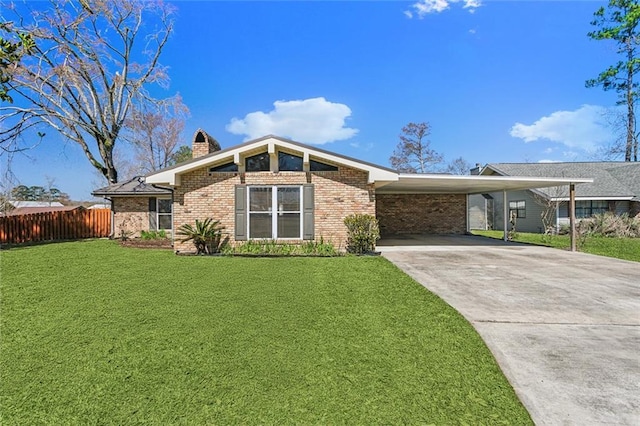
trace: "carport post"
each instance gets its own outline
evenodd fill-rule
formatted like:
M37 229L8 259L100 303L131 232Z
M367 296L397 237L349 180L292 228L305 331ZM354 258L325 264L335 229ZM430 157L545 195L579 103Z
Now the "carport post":
M576 228L575 205L575 184L570 182L569 187L569 207L570 229L570 233L571 251L574 252L576 251Z
M503 231L504 229L503 235L503 239L505 242L508 241L508 214L507 195L507 191L503 189Z

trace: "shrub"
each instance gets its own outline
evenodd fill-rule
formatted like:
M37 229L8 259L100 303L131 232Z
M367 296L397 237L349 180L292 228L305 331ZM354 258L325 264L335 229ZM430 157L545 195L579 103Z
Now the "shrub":
M635 238L640 237L640 218L631 217L626 214L618 215L610 212L598 214L591 217L580 220L579 225L579 230L581 234L593 236L610 237L620 237Z
M279 243L275 240L269 240L257 241L251 240L237 245L233 248L226 249L224 253L231 254L273 255L286 256L296 255L321 256L336 256L338 252L331 243L325 242L321 237L320 241L308 241L301 244Z
M141 230L140 235L141 239L146 240L151 240L166 239L167 235L165 230L153 231L147 231Z
M227 239L222 240L222 231L224 227L220 225L219 221L208 218L202 221L196 219L195 226L188 224L181 225L177 230L177 234L185 237L180 240L182 242L192 241L196 248L196 254L210 254L220 252L222 247L226 245Z
M376 242L380 238L378 222L375 216L363 214L354 214L344 218L344 223L347 228L348 235L347 240L347 252L357 254L362 254L374 251Z

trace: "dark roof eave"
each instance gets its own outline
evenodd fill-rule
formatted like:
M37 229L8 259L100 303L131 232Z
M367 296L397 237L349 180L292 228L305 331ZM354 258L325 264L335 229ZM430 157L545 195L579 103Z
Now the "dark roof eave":
M142 196L165 195L169 195L173 192L169 190L162 191L158 191L136 192L127 191L129 192L123 192L95 191L91 193L94 196L118 197L127 196Z

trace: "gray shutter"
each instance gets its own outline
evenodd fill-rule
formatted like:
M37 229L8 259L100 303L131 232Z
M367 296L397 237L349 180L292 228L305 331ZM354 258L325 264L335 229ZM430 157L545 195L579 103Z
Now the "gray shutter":
M313 184L304 184L303 187L303 240L314 240L314 188Z
M149 200L149 231L157 231L157 205L156 198L154 197L150 197Z
M235 241L243 241L247 240L247 214L246 199L247 201L246 191L247 189L245 185L235 185Z

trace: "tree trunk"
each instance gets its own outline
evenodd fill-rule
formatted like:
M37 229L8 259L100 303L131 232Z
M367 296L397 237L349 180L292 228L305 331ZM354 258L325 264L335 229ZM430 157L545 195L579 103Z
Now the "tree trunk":
M634 108L634 90L633 79L634 75L633 66L633 48L631 45L632 40L630 35L626 38L628 62L627 66L626 101L628 109L627 118L628 118L627 125L627 136L625 150L625 161L628 162L632 161L632 151L636 151L634 157L635 157L634 161L637 161L637 149L633 150L637 143L635 143L635 124L636 124Z

